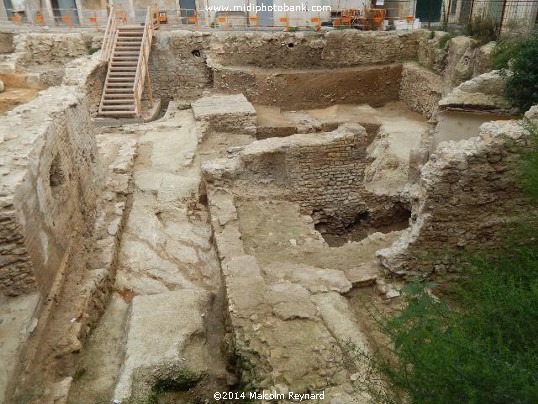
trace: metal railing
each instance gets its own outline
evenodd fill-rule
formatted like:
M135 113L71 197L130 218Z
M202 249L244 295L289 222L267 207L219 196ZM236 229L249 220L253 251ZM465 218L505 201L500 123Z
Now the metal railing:
M446 28L451 29L463 28L475 25L482 24L485 29L488 26L492 26L498 36L513 35L528 35L535 29L538 18L538 0L445 0L441 18L439 24Z

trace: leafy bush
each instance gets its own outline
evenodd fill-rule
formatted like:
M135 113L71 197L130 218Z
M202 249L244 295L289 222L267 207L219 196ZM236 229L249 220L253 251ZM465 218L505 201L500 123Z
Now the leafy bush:
M520 39L504 39L497 42L491 56L491 61L493 69L499 70L508 68L508 64L510 60L514 58L518 53L520 49L522 42Z
M503 95L523 113L533 105L538 103L538 35L536 34L530 38L518 45L510 66L511 72L507 77L506 84Z
M498 24L490 17L476 16L469 21L467 25L465 30L465 34L472 37L476 39L483 44L493 41L497 40L498 34Z

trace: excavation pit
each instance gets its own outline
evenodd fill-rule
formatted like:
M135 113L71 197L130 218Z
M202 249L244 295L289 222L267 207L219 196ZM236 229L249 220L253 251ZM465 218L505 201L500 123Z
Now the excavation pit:
M41 402L149 401L162 393L169 400L211 401L210 392L250 386L257 390L326 391L326 398L344 402L361 399L350 381L355 377L332 361L344 339L367 350L372 334L356 309L363 286L387 308L399 292L382 281L390 271L405 276L433 270L418 265L415 256L447 246L471 247L489 239L509 210L508 203L525 204L510 182L509 160L517 158L513 149L504 148L505 137L524 144L523 130L516 121L487 122L489 117L506 117L510 114L483 115L484 121L463 122L457 112L438 110L439 100L457 84L455 73L473 64L451 48L443 73L436 74L424 55L445 51L429 40L429 32L370 32L346 31L285 33L159 31L154 39L148 64L154 99L162 99L167 111L152 122L121 122L120 126L98 126L95 120L107 71L98 54L86 55L90 41L79 34L58 34L58 43L30 35L14 53L16 71L27 69L56 85L1 120L8 130L0 135L2 195L13 195L0 209L1 217L14 234L2 241L11 272L0 272L1 292L17 307L16 295L31 302L23 309L25 319L14 325L9 344L18 345L7 358L10 380L0 380L0 387L22 401L31 393ZM457 109L464 98L457 94L444 104ZM32 52L42 42L54 47L54 52ZM186 372L188 382L172 378L177 369ZM460 88L475 92L480 79ZM29 361L16 365L28 352L37 352ZM462 125L444 120L448 112Z

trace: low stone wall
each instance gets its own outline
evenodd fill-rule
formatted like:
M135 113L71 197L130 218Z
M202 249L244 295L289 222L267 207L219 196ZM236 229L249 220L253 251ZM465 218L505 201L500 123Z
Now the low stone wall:
M191 100L199 97L204 89L213 87L213 70L216 70L216 88L223 91L235 86L234 92L242 92L250 99L252 94L259 94L260 102L269 102L274 96L298 105L298 100L305 99L304 105L318 106L337 101L350 103L371 101L378 104L397 97L400 71L398 64L417 57L418 41L426 33L422 31L398 32L360 32L355 30L335 31L326 33L304 32L293 33L277 32L195 32L193 31L158 31L153 44L150 61L150 73L153 92L156 97L168 101L174 98ZM327 68L371 66L362 70L341 70L337 76ZM288 77L281 69L295 69ZM256 69L275 69L268 71L256 73ZM307 70L318 68L319 72ZM388 65L379 68L373 65ZM320 95L323 99L316 103Z
M405 63L403 67L400 87L399 98L403 101L413 110L420 113L427 118L431 118L435 111L443 93L443 82L441 77L433 72L414 63Z
M265 184L275 190L272 196L276 199L280 198L297 202L306 214L312 215L315 223L322 224L329 230L339 231L354 223L360 216L374 224L389 222L391 215L400 213L397 209L393 209L399 202L399 195L378 195L366 189L364 182L365 171L371 162L367 149L372 142L375 135L369 134L359 124L343 124L335 131L322 134L305 134L295 135L284 138L273 138L254 142L239 150L236 158L205 165L205 181L222 186L230 186L233 181L249 184Z
M15 52L17 55L17 65L23 67L49 65L62 65L74 59L88 54L91 42L91 35L83 33L67 33L30 33L17 35L15 38Z
M503 229L513 216L528 209L528 201L519 189L515 181L520 148L529 142L528 134L518 121L498 121L483 124L478 137L450 143L435 150L422 168L420 178L411 191L411 200L412 212L410 226L393 246L378 252L382 264L391 271L404 274L427 272L442 268L442 254L447 249L457 249L474 250L495 242L499 232Z
M48 293L57 274L65 264L65 259L72 244L76 243L77 235L88 228L93 222L98 191L100 184L96 159L96 147L86 101L76 92L76 87L60 87L45 91L33 101L12 111L0 120L2 136L0 140L0 168L3 174L1 188L2 221L9 225L2 227L0 283L0 292L9 295L17 295L39 289L44 296Z
M63 81L63 85L68 86L76 86L78 90L86 94L86 99L90 109L90 114L94 117L97 113L100 101L107 72L107 63L100 60L100 53L96 53L76 59L65 66L65 71Z

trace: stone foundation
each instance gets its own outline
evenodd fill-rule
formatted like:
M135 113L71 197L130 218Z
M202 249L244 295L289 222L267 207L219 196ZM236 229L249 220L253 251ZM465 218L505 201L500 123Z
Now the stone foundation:
M515 183L520 148L529 142L528 134L519 121L498 121L482 124L479 136L457 142L450 142L440 147L431 154L427 163L422 167L420 179L411 191L411 202L412 212L410 226L393 246L377 253L383 265L391 271L401 274L408 274L425 272L429 273L435 269L444 269L442 258L443 251L463 249L471 251L493 245L512 218L528 209L528 201Z
M43 295L47 295L58 272L65 264L65 258L80 233L88 229L93 220L100 186L99 171L96 161L97 152L86 101L75 93L75 87L64 87L46 91L29 104L19 107L0 120L3 134L0 159L3 171L2 200L4 219L10 226L3 229L3 241L2 258L4 262L1 279L2 293L12 295L30 292L38 286ZM48 111L49 120L44 120L42 111Z

